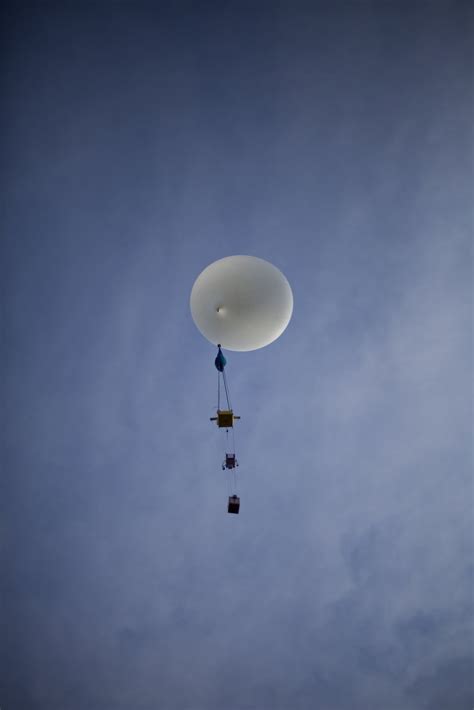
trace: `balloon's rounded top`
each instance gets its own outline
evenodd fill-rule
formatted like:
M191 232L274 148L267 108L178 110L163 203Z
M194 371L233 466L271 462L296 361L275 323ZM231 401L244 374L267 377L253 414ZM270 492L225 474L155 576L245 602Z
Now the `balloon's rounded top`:
M193 319L200 332L212 343L233 351L248 351L264 347L278 338L286 328L291 318L293 307L293 297L291 288L286 278L280 270L265 260L251 256L238 255L227 257L214 262L204 269L196 280L191 291L190 306Z

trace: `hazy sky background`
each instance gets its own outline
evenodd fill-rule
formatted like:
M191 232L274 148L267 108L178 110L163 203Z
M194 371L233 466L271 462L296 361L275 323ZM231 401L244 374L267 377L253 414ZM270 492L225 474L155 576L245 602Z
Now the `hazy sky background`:
M472 710L473 572L472 465L472 5L468 2L350 2L13 3L2 10L2 358L1 709L13 710ZM217 406L215 350L196 330L189 313L189 294L196 276L212 261L236 253L267 258L285 273L294 290L294 316L285 334L268 348L248 353L226 353L233 405L242 418L236 429L241 513L227 515L228 482L220 467L224 452L221 433L209 421Z

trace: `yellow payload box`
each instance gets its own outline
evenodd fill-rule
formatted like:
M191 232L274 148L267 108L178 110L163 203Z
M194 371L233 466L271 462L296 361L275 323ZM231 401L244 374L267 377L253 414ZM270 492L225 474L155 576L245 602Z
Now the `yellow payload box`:
M229 428L233 427L234 420L240 419L240 416L235 416L232 410L217 410L217 417L210 418L211 421L216 421L218 427L223 428Z

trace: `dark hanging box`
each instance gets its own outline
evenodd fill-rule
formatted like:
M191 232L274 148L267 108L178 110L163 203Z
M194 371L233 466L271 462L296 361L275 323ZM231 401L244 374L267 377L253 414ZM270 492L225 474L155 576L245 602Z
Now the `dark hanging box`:
M238 465L236 460L235 453L226 453L225 464L225 468L229 469L233 469Z
M240 499L238 496L234 495L229 497L228 506L228 513L238 514L239 513L240 503Z

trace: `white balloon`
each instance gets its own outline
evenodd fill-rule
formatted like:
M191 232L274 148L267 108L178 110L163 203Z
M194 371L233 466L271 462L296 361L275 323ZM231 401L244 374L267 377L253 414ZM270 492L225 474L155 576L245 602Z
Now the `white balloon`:
M291 288L286 278L280 270L265 260L251 256L237 255L224 258L214 262L202 271L194 283L190 298L190 306L193 319L200 332L213 344L221 344L223 348L236 351L248 351L262 348L277 339L287 327L293 311L293 296Z

